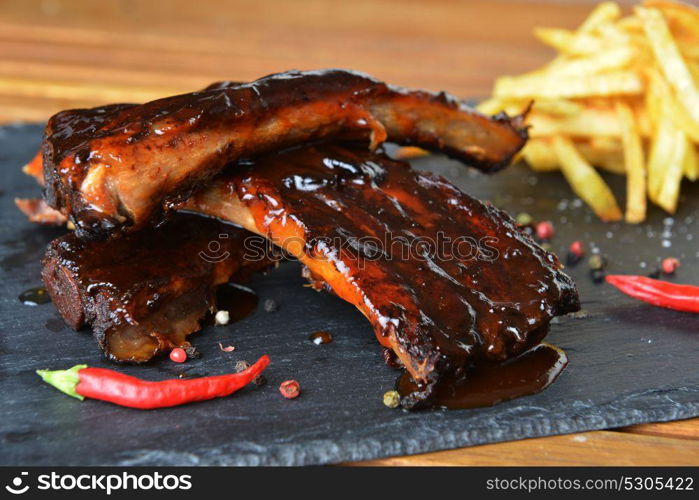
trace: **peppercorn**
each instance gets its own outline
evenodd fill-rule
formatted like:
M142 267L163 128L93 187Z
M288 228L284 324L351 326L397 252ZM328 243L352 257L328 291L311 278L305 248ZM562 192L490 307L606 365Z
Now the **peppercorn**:
M532 224L533 223L533 219L531 215L523 212L524 213L519 213L516 217L516 221L518 225L523 226L528 226Z
M189 346L185 348L184 349L187 356L187 359L197 359L201 357L201 353L200 352L196 347L192 346Z
M581 241L575 240L577 241L572 242L569 248L570 253L574 254L578 257L582 257L585 253L583 244Z
M236 362L235 367L235 371L237 372L241 372L249 368L250 364L246 361L244 360L240 360Z
M384 405L390 408L397 408L400 404L400 396L397 390L393 390L391 391L387 391L383 396L383 401Z
M265 312L276 312L279 308L278 304L275 300L271 299L268 299L264 301L263 307Z
M670 275L674 274L677 269L679 268L680 264L679 260L671 257L672 258L667 258L662 261L661 266L662 272L665 274Z
M175 348L170 352L170 356L169 356L172 361L178 363L183 363L187 358L187 354L184 349L180 348Z
M549 221L541 221L536 226L536 233L537 237L541 240L549 240L554 237L555 232L553 224Z
M594 283L599 284L599 283L603 283L605 280L606 273L604 269L591 269L590 271L590 275Z
M238 360L235 365L235 372L237 373L242 372L246 370L250 367L250 363L245 360ZM251 381L258 386L264 386L267 382L267 380L262 374Z
M588 260L588 265L591 270L602 270L606 268L608 262L606 257L602 255L598 254L593 254Z
M288 399L292 399L298 397L300 393L300 386L298 382L294 380L288 380L281 383L279 387L279 390L283 397Z

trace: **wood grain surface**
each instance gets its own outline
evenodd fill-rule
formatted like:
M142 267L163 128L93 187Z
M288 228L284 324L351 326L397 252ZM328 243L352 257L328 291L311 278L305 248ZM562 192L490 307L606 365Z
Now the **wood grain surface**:
M203 0L162 2L127 0L100 2L92 0L6 0L0 3L0 123L44 120L61 109L117 102L136 102L200 88L218 79L248 80L281 70L344 67L365 71L393 83L436 90L443 89L464 97L486 96L496 75L526 71L545 62L553 53L532 38L533 26L573 27L582 20L594 1L480 1L356 0L352 1L282 0L252 2ZM699 419L663 424L648 424L613 430L527 440L368 462L361 465L699 465Z

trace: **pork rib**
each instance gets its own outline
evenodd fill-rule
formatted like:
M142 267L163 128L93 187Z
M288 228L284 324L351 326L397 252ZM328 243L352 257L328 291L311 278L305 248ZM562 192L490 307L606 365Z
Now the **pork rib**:
M540 248L510 217L493 206L471 198L437 175L412 171L407 164L364 149L321 144L269 155L236 167L190 199L187 208L230 221L262 235L298 258L307 267L307 275L317 287L325 287L355 306L371 321L380 344L392 350L424 390L403 402L407 407L421 403L443 375L463 373L478 357L501 360L517 354L542 338L552 317L579 309L579 299L573 282L563 273L556 257Z
M520 118L483 116L447 94L408 90L388 85L363 74L341 70L276 73L248 84L216 84L202 91L158 100L143 105L121 104L86 110L69 110L54 115L47 125L43 147L46 199L51 206L70 216L80 237L101 238L117 229L134 229L142 227L161 210L188 196L191 190L217 173L229 162L313 140L343 137L370 138L373 147L386 140L441 151L490 172L507 165L526 140L526 131Z
M97 341L108 357L115 361L144 362L175 347L188 347L187 336L200 329L200 321L214 306L214 293L217 286L227 282L232 278L239 280L271 263L267 255L258 254L254 260L245 258L245 245L256 245L249 238L263 240L247 231L194 215L176 214L165 225L103 242L86 242L80 240L72 233L54 240L50 245L43 260L42 277L53 302L68 325L77 330L86 324L91 325Z

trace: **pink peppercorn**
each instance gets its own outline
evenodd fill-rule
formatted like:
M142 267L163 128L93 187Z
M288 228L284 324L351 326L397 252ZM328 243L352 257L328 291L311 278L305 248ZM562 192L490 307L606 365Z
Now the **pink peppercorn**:
M187 357L186 351L184 349L180 348L175 348L170 352L170 356L169 356L172 361L178 363L182 363L186 361Z
M539 239L544 240L550 240L554 236L555 232L553 225L550 221L541 221L536 226L536 234Z
M577 257L581 257L584 255L585 251L584 252L584 247L581 241L575 241L570 245L569 249L570 253L576 256Z
M680 263L678 259L670 257L672 258L666 258L662 261L661 268L664 273L668 275L674 274L676 270L680 267Z

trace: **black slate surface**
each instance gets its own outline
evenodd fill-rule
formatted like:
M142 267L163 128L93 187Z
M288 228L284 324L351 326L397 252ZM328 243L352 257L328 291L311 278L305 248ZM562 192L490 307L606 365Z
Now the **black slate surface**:
M18 170L33 154L42 134L39 125L0 127L0 163L4 180L0 188L1 221L0 228L0 433L0 465L113 464L118 465L319 464L423 452L477 444L699 416L699 316L659 309L626 298L608 286L592 284L584 264L568 269L580 288L587 319L562 318L553 326L548 340L566 349L571 363L556 384L542 393L481 410L406 412L383 407L381 394L392 388L398 373L385 365L368 323L354 308L331 296L303 288L297 264L289 263L249 283L262 299L273 298L281 305L276 313L257 312L242 322L206 330L192 338L204 357L177 366L165 359L144 367L121 367L124 372L150 379L170 378L181 370L198 375L230 372L238 359L253 360L265 352L272 357L267 387L250 387L229 398L158 411L135 411L96 401L79 402L42 383L33 371L40 368L66 368L78 363L107 367L88 331L77 333L65 327L51 304L35 307L21 305L16 297L26 289L39 284L39 261L46 243L62 231L30 226L13 206L13 196L35 196L38 188ZM699 185L685 186L680 212L671 220L654 208L644 225L602 224L574 197L558 174L535 175L520 166L491 178L475 174L442 157L415 160L416 167L438 171L470 193L516 213L525 210L537 218L551 219L557 228L554 250L563 250L573 239L581 239L609 255L611 272L648 273L663 256L677 256L683 264L675 279L699 284ZM294 401L283 400L277 392L278 383L293 377L301 382L304 394ZM335 342L317 347L307 339L317 329L331 330ZM236 345L234 353L220 352L217 343ZM614 178L614 188L623 194L623 178Z

